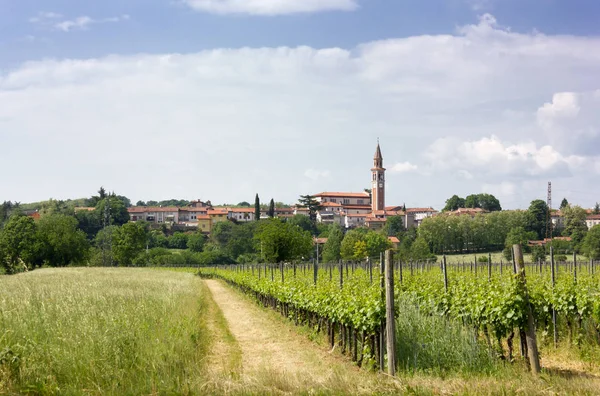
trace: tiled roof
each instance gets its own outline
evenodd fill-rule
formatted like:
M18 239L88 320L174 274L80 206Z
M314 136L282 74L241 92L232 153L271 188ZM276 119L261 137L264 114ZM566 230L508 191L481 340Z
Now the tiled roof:
M217 209L213 210L209 210L207 211L208 215L224 215L228 214L228 210L220 209Z
M398 243L400 242L398 238L394 236L389 236L388 239L391 243Z
M76 207L74 208L75 212L86 211L94 211L95 209L95 207Z
M413 213L421 212L432 213L437 212L436 210L430 207L428 208L408 208L405 210L409 213Z
M325 244L327 242L328 238L313 238L314 243L319 244Z
M593 215L588 215L586 218L586 220L600 220L600 214L591 214Z
M339 197L358 198L368 198L369 194L365 192L358 193L350 192L322 192L318 194L313 195L316 197Z
M132 207L128 208L128 212L131 213L141 213L160 212L178 212L180 208L174 207L144 207L138 206L136 207Z
M320 204L320 206L325 207L341 207L342 205L338 203L330 202L324 202Z

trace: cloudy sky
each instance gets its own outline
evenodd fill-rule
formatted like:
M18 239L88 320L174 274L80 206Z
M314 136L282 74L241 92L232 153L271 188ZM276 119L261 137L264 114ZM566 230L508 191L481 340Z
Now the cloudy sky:
M360 191L369 185L373 154L379 137L387 170L387 203L442 208L448 196L484 192L495 194L505 208L526 208L532 199L545 198L548 181L552 181L555 206L564 197L580 205L591 207L600 197L600 3L593 0L107 0L0 0L0 199L27 202L51 198L61 199L90 196L101 186L135 200L178 198L211 200L215 203L252 201L256 192L263 198L292 203L302 194L324 191Z

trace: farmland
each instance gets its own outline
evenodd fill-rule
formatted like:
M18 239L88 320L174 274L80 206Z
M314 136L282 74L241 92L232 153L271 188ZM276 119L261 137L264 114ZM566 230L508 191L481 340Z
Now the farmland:
M261 276L258 280L258 265L202 269L204 277L219 277L246 287L246 294L222 281L197 277L194 269L74 268L41 270L0 278L0 393L32 392L39 394L142 394L151 393L204 394L278 394L287 393L366 394L395 392L432 393L540 393L542 388L561 393L593 393L600 386L597 347L587 333L574 326L573 337L566 324L567 315L561 314L560 342L556 350L540 331L544 372L539 379L529 374L516 351L512 365L500 359L494 342L492 354L483 336L473 339L473 326L477 319L482 330L484 321L472 317L464 320L438 303L445 297L438 266L405 268L402 282L397 281L397 321L398 373L395 379L377 374L377 351L359 345L376 331L381 309L377 267L373 268L374 283L363 266L343 267L343 286L340 291L338 267L322 266L318 273L318 287L313 287L312 267L303 266L283 268L285 282L281 282L281 267L261 265ZM332 349L326 321L320 322L310 311L346 326L345 345L338 336ZM468 271L454 267L449 274L452 293L461 283L459 274L473 281ZM499 270L493 272L493 283L501 285L511 278L506 269L501 277ZM581 267L581 284L589 285L594 278ZM584 327L595 321L592 301L590 313L583 319ZM485 275L472 287L483 288L488 281ZM566 266L558 284L567 283ZM247 289L253 284L262 297ZM352 334L357 334L358 344L351 344ZM304 309L296 317L294 306ZM459 306L454 297L451 306ZM493 331L492 322L485 324Z

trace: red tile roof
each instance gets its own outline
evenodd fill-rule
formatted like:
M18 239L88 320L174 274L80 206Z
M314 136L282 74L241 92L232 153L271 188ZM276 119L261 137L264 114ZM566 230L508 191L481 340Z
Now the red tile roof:
M394 236L389 236L388 239L391 243L398 243L400 242L398 238Z
M409 213L418 212L423 212L430 213L437 212L436 210L430 207L428 208L408 208L405 210Z
M324 202L320 204L320 206L325 207L342 207L342 205L338 203L330 202Z
M358 198L369 198L369 194L365 192L358 193L350 192L322 192L318 194L313 195L316 197L339 197Z
M136 207L132 207L128 208L128 212L131 213L141 213L160 212L178 212L180 208L174 207L144 207L138 206Z

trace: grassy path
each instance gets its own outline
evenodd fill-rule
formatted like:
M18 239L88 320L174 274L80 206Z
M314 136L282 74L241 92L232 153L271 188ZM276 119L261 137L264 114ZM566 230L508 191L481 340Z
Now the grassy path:
M321 393L357 394L358 393L369 394L394 390L400 385L395 381L360 369L336 354L321 348L288 324L274 317L275 313L264 310L242 294L217 280L207 280L206 284L214 302L221 312L226 323L220 323L220 319L214 319L213 323L227 326L241 353L241 365L237 364L235 354L230 356L234 362L221 362L222 374L213 382L220 390L239 391L288 393L306 392L312 389ZM217 348L222 348L225 344L228 351L238 349L228 339L228 333L221 327L221 336L214 341ZM240 371L233 373L229 370L234 366ZM228 374L231 381L222 382Z

